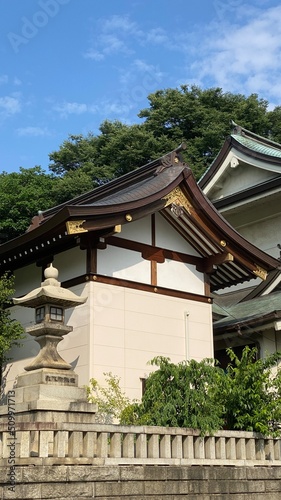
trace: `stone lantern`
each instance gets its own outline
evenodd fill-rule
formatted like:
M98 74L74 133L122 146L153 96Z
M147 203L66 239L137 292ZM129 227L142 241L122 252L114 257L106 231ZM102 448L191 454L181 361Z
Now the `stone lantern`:
M70 326L65 325L65 309L85 303L88 297L79 297L69 290L62 287L58 280L58 270L51 265L44 272L45 279L40 286L23 297L12 299L16 305L33 308L35 309L35 324L26 328L26 332L33 336L40 346L40 351L34 360L25 368L25 373L18 375L15 391L17 412L34 411L32 419L50 419L65 418L69 421L75 417L70 415L76 414L74 421L78 418L79 411L85 420L86 412L90 415L96 412L95 406L87 402L85 387L78 387L78 376L71 367L59 354L57 350L58 343L62 341L64 336L68 334L74 329ZM42 410L48 413L37 413Z
M51 265L44 271L45 280L41 283L41 287L34 290L23 297L13 299L14 304L35 309L35 324L30 327L26 328L26 332L33 336L40 346L40 351L36 358L24 369L30 371L43 368L65 370L71 370L72 366L62 359L57 350L58 343L64 339L62 338L73 330L73 328L64 324L65 314L65 309L83 304L88 298L76 296L72 291L62 288L58 280L58 270Z

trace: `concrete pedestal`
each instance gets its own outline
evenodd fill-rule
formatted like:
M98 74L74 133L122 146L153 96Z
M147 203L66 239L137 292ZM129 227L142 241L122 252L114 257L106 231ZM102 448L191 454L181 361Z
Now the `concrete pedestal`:
M96 405L87 402L86 390L82 387L78 387L78 377L75 372L68 370L51 369L43 368L21 374L17 380L17 385L15 389L9 393L8 398L8 405L0 407L0 416L2 421L9 415L9 407L13 412L17 421L64 422L84 422L86 423L95 422Z

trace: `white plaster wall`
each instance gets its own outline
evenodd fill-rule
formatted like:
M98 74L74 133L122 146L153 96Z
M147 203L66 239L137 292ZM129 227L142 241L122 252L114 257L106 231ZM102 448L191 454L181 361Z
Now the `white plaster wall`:
M105 250L98 250L97 259L97 272L104 275L149 284L151 283L151 269L150 262L143 260L140 253L115 247L108 246ZM204 294L204 288L203 275L196 270L195 266L188 265L183 263L166 259L164 263L157 264L157 285L163 287L199 294ZM162 216L156 213L156 246L189 254L195 256L199 255L192 246L181 237ZM148 244L151 244L150 227L150 217L139 221L133 222L129 225L124 226L119 236L131 240Z
M41 271L41 267L37 267L37 266L33 264L28 266L27 266L20 269L16 270L14 274L15 278L15 285L14 287L16 291L16 296L19 297L29 292L29 291L38 287L41 285L42 278Z
M59 270L59 281L65 281L82 275L86 273L86 250L81 250L78 246L58 254L54 256L53 266Z
M157 285L163 287L204 295L204 283L202 277L202 273L197 272L195 266L191 266L183 263L170 260L166 258L165 262L157 265Z
M277 216L268 219L262 220L258 220L254 223L242 226L237 228L240 233L244 237L260 249L266 252L277 259L280 255L280 251L276 245L281 243L281 218L279 213Z
M142 259L141 253L110 246L109 246L104 250L98 250L97 255L97 273L102 275L144 283L150 284L150 262Z
M166 259L164 263L157 264L157 285L168 288L185 291L198 294L204 294L204 285L202 273L199 273L194 266L171 260ZM178 233L171 226L160 214L156 214L156 246L165 248L195 256L199 256L198 252Z
M144 218L139 220L138 220L122 225L121 233L118 233L114 236L122 238L129 239L147 244L151 244L151 218L152 217L148 216Z
M265 181L270 179L276 177L276 172L271 172L271 171L245 164L241 164L235 168L229 168L223 180L223 186L216 198L219 199L223 197L228 196L254 186Z
M155 245L159 247L184 253L189 254L195 256L199 256L199 253L178 233L160 214L156 214L155 220L156 222L156 241Z

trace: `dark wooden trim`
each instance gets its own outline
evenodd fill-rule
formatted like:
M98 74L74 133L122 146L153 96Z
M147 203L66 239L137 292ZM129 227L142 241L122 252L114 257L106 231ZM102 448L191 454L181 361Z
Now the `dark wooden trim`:
M151 285L156 286L157 286L157 259L153 260L151 260ZM153 247L155 247L156 241L156 225L155 214L152 214L151 217L151 242ZM142 253L142 255L144 259L144 255Z
M109 245L129 250L140 252L145 260L155 260L158 262L164 262L165 259L173 260L193 265L198 266L202 265L203 261L201 257L194 256L171 250L153 246L139 242L129 240L122 238L111 236L113 237L106 238L106 240Z
M210 276L208 274L204 273L204 292L206 296L210 296L211 294L211 293Z
M225 140L225 141L218 155L214 160L210 166L206 171L199 181L198 184L202 190L204 189L210 180L220 168L220 167L227 155L231 149L231 136L228 136Z
M267 270L271 268L276 269L280 264L277 260L272 257L253 245L231 227L229 223L215 210L212 204L198 187L192 173L187 173L190 176L188 185L183 186L183 191L187 198L191 203L194 208L190 217L200 228L201 232L207 236L213 243L213 245L217 244L220 249L219 239L219 235L229 243L224 247L224 251L232 254L238 263L239 261L245 268L250 270L255 269L254 263L263 267L267 265Z
M135 181L139 181L151 177L151 174L155 172L156 168L163 164L163 159L167 158L171 153L176 152L178 148L172 152L167 154L157 159L151 161L141 167L136 169L109 182L95 188L95 200L97 201L101 199L106 195L107 196L111 195L117 192L122 188L133 185ZM93 196L93 190L78 196L71 200L73 202L77 205L86 205L92 202ZM68 201L44 211L44 218L52 216L70 203Z
M95 247L89 246L87 249L87 254L86 273L88 274L97 272L97 248Z
M228 206L234 203L240 202L247 200L260 194L264 193L268 194L268 192L275 189L281 185L281 176L274 177L274 178L241 191L218 200L214 200L213 203L217 210Z
M242 333L246 330L246 331L250 328L257 328L257 330L260 325L264 327L267 323L269 324L281 318L281 310L277 310L267 313L263 314L254 316L247 319L239 318L235 319L231 319L219 325L214 324L213 328L214 330L214 335L217 339L221 335L226 334L230 332L237 332L237 328L238 326Z
M82 250L86 250L86 274L98 272L97 271L97 248L99 245L99 239L97 235L93 233L85 233L87 234L82 234L80 238L80 249Z
M182 291L178 290L161 287L157 287L150 285L138 282L131 281L123 279L115 278L97 274L85 274L66 281L62 282L62 286L65 288L69 288L84 283L91 281L122 287L144 291L156 294L179 298L198 302L207 303L212 303L213 299L209 296L206 296Z
M238 140L237 141L233 135L232 138L233 146L239 151L250 157L261 160L267 163L269 163L275 165L281 165L281 161L280 157L274 156L267 154L254 150L251 149L245 145L240 143Z

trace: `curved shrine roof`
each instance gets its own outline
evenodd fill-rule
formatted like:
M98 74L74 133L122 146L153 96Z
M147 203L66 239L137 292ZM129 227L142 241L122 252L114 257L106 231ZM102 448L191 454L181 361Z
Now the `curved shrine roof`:
M265 279L267 272L279 267L280 263L248 242L229 225L199 188L189 167L183 162L178 149L138 169L63 204L46 211L33 219L33 223L28 232L0 246L0 273L18 268L31 263L40 261L48 256L73 247L89 233L91 244L98 244L101 237L106 244L120 244L121 238L115 235L118 227L128 224L158 212L167 220L196 251L197 257L182 253L175 256L172 240L168 249L157 248L150 245L142 245L147 256L159 251L163 259L173 257L196 267L197 271L210 275L211 290L216 290L249 280L256 276ZM130 244L129 240L123 240L123 245Z
M249 162L254 164L256 159L266 163L269 170L272 164L272 171L279 172L279 166L281 174L281 145L271 140L258 135L232 122L233 126L233 131L226 139L220 151L210 166L203 175L199 181L199 185L204 190L214 175L218 173L223 162L231 150L233 148L249 157Z

